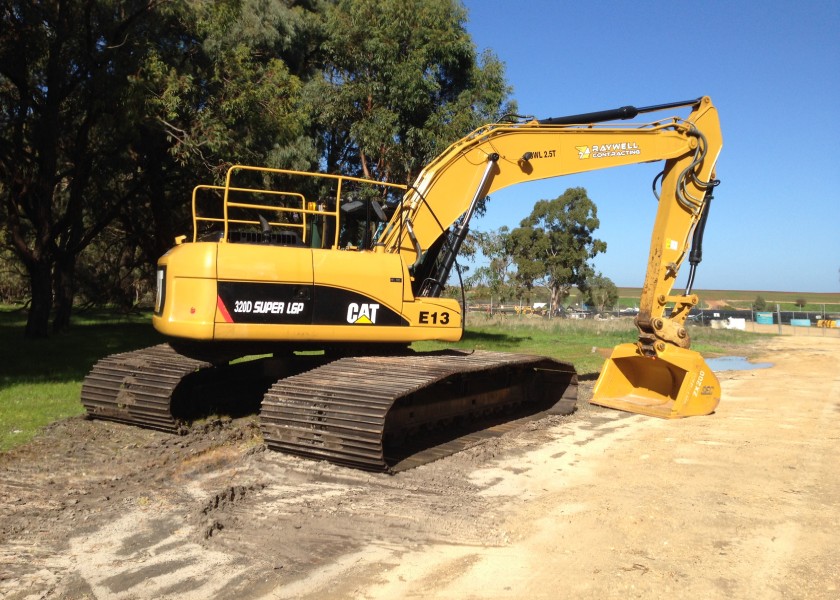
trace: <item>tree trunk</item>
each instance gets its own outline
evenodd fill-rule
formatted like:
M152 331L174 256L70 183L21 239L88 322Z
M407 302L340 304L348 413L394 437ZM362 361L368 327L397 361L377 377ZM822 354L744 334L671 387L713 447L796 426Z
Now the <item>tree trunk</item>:
M75 256L69 256L58 260L55 264L53 278L53 288L55 303L55 313L53 321L53 332L56 333L64 329L69 326L75 294L74 278L75 272Z
M28 265L27 266L30 282L30 286L32 298L25 329L25 338L46 338L49 334L49 319L52 306L52 282L49 261L42 260Z
M563 284L552 283L549 287L551 294L551 301L555 309L561 307L565 299L567 299L570 294L570 286Z

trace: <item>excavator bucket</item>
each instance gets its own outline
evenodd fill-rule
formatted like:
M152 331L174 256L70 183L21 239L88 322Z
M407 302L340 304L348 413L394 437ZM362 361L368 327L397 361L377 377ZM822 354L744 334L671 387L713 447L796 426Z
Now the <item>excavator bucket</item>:
M627 343L616 346L612 354L603 367L594 389L592 403L625 411L663 418L677 418L711 414L719 403L721 392L719 381L698 352L668 345L658 356L652 357L643 355L636 344Z

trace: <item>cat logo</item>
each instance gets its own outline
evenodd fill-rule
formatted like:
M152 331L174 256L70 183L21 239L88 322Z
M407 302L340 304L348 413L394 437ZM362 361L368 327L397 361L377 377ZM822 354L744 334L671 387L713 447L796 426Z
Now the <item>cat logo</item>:
M380 305L375 303L364 303L360 304L354 303L350 303L347 312L347 322L354 324L375 324L378 308L379 310Z

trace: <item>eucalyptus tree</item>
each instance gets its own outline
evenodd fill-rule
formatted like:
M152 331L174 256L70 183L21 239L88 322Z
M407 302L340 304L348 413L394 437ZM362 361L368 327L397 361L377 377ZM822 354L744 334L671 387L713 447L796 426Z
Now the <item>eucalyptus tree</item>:
M593 233L599 226L596 206L589 198L584 188L568 188L561 196L551 200L541 200L536 203L530 215L521 221L520 226L512 230L507 239L507 251L513 258L519 280L527 285L542 284L550 289L552 306L560 306L574 286L586 291L587 283L595 276L590 260L600 253L606 251L606 243L595 238Z
M177 3L175 25L162 32L139 65L135 79L136 125L143 133L132 140L131 157L145 182L134 201L120 214L119 226L140 249L149 268L172 243L174 236L187 231L192 187L199 183L219 183L230 165L239 163L309 170L318 164L317 150L308 135L306 114L301 105L302 76L312 69L310 55L318 44L318 16L296 2L266 2L259 0L228 0L217 2ZM292 72L288 63L294 64L299 73Z
M619 292L617 287L611 279L600 273L591 276L587 281L584 290L584 296L586 303L600 313L615 307L619 299Z
M191 187L200 179L217 177L229 162L240 161L311 166L318 163L315 145L307 141L305 115L300 109L300 78L289 70L283 54L303 70L308 49L319 44L306 3L233 0L218 2L160 2L153 0L46 0L42 2L7 1L0 4L0 193L7 241L26 270L32 299L25 333L32 338L48 335L50 312L55 310L54 329L67 325L76 290L76 267L81 253L92 271L102 264L102 254L120 246L138 264L152 265L187 219ZM106 243L90 246L107 227L112 229Z
M308 170L346 171L389 181L409 182L429 159L462 135L506 109L508 92L501 63L491 54L478 55L465 29L464 7L450 0L221 0L217 2L141 0L1 0L0 11L0 201L7 245L24 267L30 284L31 301L26 335L47 336L51 310L56 330L68 323L80 276L88 283L90 299L113 299L107 287L124 287L149 276L158 257L186 227L191 189L197 182L218 182L230 163L248 163Z
M498 230L487 232L476 231L472 236L476 246L486 261L482 266L477 267L468 280L469 286L486 289L493 297L503 300L514 296L516 289L515 279L516 275L512 255L508 253L506 249L509 230L505 225Z
M322 153L322 167L329 172L349 172L384 181L410 183L428 161L450 144L484 122L491 121L510 108L508 101L510 89L505 82L503 66L490 51L479 55L465 27L466 13L462 5L451 0L339 0L326 6L323 77L311 81L306 92L319 127L317 135Z
M31 337L46 336L55 294L56 329L68 323L73 294L73 273L77 256L114 217L122 201L118 188L129 183L106 177L114 174L113 161L122 154L119 137L112 132L123 120L121 112L137 61L135 39L144 36L154 12L155 3L141 0L76 2L61 0L7 1L0 4L0 175L5 234L11 248L25 268L30 283L31 303L25 333Z

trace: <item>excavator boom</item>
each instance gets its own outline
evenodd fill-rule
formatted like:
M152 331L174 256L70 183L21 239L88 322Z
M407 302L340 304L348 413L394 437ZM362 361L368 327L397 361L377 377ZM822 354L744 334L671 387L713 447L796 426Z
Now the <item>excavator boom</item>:
M697 353L689 350L690 340L684 324L690 310L699 300L690 291L699 257L703 228L715 185L714 167L723 144L717 112L708 96L695 100L640 108L631 107L511 125L495 124L480 129L453 145L423 171L387 230L383 242L387 250L423 262L422 252L441 231L459 218L454 246L464 237L475 199L516 183L657 160L664 161L657 213L651 237L648 265L636 323L640 333L638 343L619 346L603 368L594 392L594 403L667 418L711 413L721 398L718 380ZM683 106L693 107L687 119L671 118L647 124L625 126L592 124ZM671 294L679 271L693 241L694 248L689 283L684 294ZM448 259L422 289L434 292L442 288L452 262ZM464 203L446 202L442 199L466 196L469 190L475 190L464 217Z

